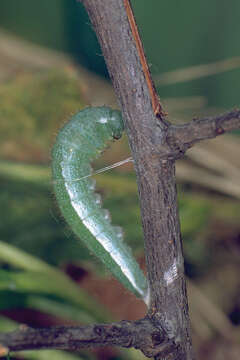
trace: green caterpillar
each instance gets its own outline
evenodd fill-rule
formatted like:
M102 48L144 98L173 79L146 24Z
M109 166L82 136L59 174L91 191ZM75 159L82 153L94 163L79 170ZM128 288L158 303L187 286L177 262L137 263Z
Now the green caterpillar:
M146 280L136 261L131 254L130 250L126 244L124 244L122 230L118 227L114 227L110 221L110 216L107 210L101 208L101 199L99 195L94 193L95 187L94 179L85 176L91 174L92 170L90 163L100 155L106 146L109 140L119 139L124 131L124 124L120 112L106 107L98 107L94 108L87 108L79 112L71 118L69 122L61 129L58 135L52 151L52 168L55 194L60 208L63 215L73 231L86 245L107 267L114 275L121 282L131 291L141 298L146 299ZM81 178L80 182L75 180Z

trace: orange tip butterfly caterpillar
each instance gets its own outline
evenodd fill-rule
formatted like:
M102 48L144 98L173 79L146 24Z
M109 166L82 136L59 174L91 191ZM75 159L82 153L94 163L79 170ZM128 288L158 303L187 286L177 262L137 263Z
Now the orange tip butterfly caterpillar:
M87 176L92 173L91 162L99 156L107 145L108 141L121 138L124 129L124 125L121 112L117 110L113 110L107 107L95 107L91 108L86 108L74 115L66 125L62 128L57 136L52 152L52 168L54 187L56 196L61 212L75 234L84 242L91 252L97 256L123 285L140 297L146 302L147 292L146 280L138 264L132 255L130 249L123 241L123 234L120 227L116 227L111 224L109 212L101 207L101 199L99 195L94 193L95 187L94 180ZM82 181L75 181L80 178Z

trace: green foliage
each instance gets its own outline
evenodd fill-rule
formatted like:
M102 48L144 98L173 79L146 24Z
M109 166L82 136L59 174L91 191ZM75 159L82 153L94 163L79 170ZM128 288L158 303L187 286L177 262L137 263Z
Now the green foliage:
M9 244L0 241L0 261L14 268L25 270L23 271L14 272L10 270L0 270L0 290L24 293L48 294L58 298L63 299L73 305L81 307L99 321L102 321L107 315L93 300L69 278L62 272L58 269L33 256L28 254L21 250Z
M204 240L207 228L213 212L212 213L211 203L205 198L192 193L180 193L179 199L180 215L181 230L183 235L183 240L184 248L185 260L190 263L197 267L199 272L201 268L203 268L207 266L209 259L209 248L208 244Z
M18 160L47 162L49 158L49 150L53 141L53 137L59 127L59 124L67 118L71 112L75 112L83 107L81 92L79 85L79 81L70 73L66 70L62 69L34 74L29 73L21 74L13 80L0 85L0 96L1 100L0 115L1 126L0 139L0 156Z

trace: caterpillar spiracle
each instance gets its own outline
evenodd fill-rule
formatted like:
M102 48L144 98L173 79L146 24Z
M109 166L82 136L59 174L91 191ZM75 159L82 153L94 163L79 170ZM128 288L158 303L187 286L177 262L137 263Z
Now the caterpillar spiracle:
M59 132L52 150L52 168L54 188L58 204L63 215L73 231L85 244L106 266L123 285L140 297L144 299L146 296L146 280L136 261L132 255L130 249L123 241L123 234L120 228L112 225L110 219L109 212L101 207L101 200L100 195L94 193L95 188L95 184L94 180L85 176L92 173L91 162L99 156L107 145L109 140L118 139L122 136L124 129L123 119L120 111L111 109L105 106L101 107L86 108L74 115L66 125ZM80 178L82 178L81 181L75 181Z

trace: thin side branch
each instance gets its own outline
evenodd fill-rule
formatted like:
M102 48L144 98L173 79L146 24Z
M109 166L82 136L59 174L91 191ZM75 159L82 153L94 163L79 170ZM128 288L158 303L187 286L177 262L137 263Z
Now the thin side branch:
M173 158L177 158L183 154L184 154L187 149L191 147L196 143L203 140L214 138L225 133L235 130L240 129L240 109L234 109L229 112L213 117L208 117L201 119L194 119L187 123L180 125L171 125L168 130L166 140L169 145L171 149L172 155Z
M61 349L73 351L88 347L109 346L115 345L127 348L132 347L139 349L148 357L152 357L160 353L164 356L173 350L174 345L167 340L166 334L160 332L152 323L148 317L134 322L122 321L117 323L103 324L95 324L86 326L70 327L56 327L35 329L25 326L18 330L10 333L0 333L0 353L4 354L4 348L6 353L16 351L38 349Z

